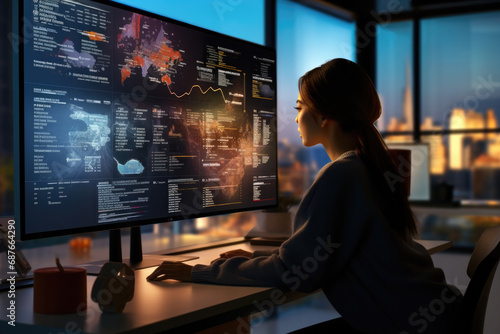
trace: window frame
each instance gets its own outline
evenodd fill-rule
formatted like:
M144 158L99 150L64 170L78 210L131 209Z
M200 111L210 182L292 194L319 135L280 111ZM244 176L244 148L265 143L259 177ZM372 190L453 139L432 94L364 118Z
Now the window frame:
M448 129L436 130L421 130L422 117L421 108L421 24L422 19L452 16L464 14L482 13L492 11L500 11L500 2L466 5L458 5L453 7L439 6L432 6L420 8L418 5L412 11L408 11L397 14L392 14L391 18L391 22L407 21L411 20L413 23L413 34L412 38L413 50L413 60L412 65L413 77L412 81L413 91L413 130L409 131L381 131L381 135L385 137L393 135L412 135L415 142L422 142L421 138L425 136L436 135L464 134L483 133L500 133L500 128L490 129L460 129L452 130ZM377 55L373 53L373 59Z

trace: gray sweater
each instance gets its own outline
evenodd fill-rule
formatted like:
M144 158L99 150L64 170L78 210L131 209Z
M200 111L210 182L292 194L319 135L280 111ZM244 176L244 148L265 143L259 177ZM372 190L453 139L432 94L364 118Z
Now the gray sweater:
M219 260L210 265L195 265L192 271L192 281L232 285L271 286L286 290L309 292L322 289L328 299L345 320L358 330L369 333L446 333L457 304L462 297L458 289L446 284L442 270L434 267L430 256L424 247L415 242L407 242L392 231L380 209L381 198L370 179L365 166L356 155L335 161L324 166L303 198L295 214L293 235L274 252L255 252L253 258L237 257Z

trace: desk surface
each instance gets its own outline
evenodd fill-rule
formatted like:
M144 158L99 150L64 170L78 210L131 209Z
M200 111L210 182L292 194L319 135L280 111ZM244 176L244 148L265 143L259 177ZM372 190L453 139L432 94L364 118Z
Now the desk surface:
M235 310L246 308L266 299L270 298L273 288L256 287L222 286L203 284L184 283L172 281L150 282L146 281L146 277L152 272L154 267L135 271L136 279L134 299L127 304L122 314L103 314L98 308L97 304L90 300L90 293L96 276L87 276L88 302L88 310L81 314L57 315L33 314L33 288L24 288L16 291L16 327L7 325L6 310L9 300L4 292L0 296L0 309L4 310L0 315L0 333L25 333L29 332L44 333L51 333L67 332L70 327L70 333L130 333L166 331L188 325L193 322L207 319L228 313L235 314ZM257 246L246 243L237 244L194 252L201 258L188 262L189 264L208 263L215 258L222 252L232 249L240 248L252 251L271 248L267 246ZM438 241L419 241L428 249L431 254L451 247L451 243ZM294 292L278 299L285 302L307 295Z
M464 205L456 207L436 207L421 205L412 205L411 207L413 212L417 215L426 215L449 216L500 216L500 207L496 206L487 207L485 206L474 206Z

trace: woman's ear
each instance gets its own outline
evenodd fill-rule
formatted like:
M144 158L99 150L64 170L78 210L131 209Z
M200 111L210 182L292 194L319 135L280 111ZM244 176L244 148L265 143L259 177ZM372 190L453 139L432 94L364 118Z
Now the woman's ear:
M322 115L321 123L321 127L324 128L327 126L330 120L327 118L323 116Z

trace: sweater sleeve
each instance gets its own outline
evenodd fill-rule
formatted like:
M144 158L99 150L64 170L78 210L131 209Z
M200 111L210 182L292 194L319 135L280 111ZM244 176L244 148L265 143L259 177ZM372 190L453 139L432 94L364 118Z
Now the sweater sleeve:
M254 258L262 256L269 256L274 254L278 254L279 253L279 249L277 248L278 249L268 250L260 250L254 251L253 255L253 259Z
M331 272L335 270L335 256L338 249L344 247L338 240L343 239L341 230L335 227L339 224L356 224L352 220L363 219L357 213L364 212L355 207L349 207L349 203L353 201L358 204L360 187L352 183L352 168L339 162L333 164L325 171L319 175L299 206L295 219L295 225L300 226L290 238L282 244L278 251L266 256L255 256L251 259L240 257L219 260L209 265L195 265L192 271L192 278L194 282L205 282L234 285L273 286L286 286L292 290L307 292L313 291L321 287L324 279L331 276ZM350 241L355 242L356 237L351 237Z
M282 274L286 269L277 254L273 254L269 256L261 256L251 259L244 257L235 257L228 259L220 259L209 265L195 265L192 270L192 278L193 282L204 283L202 282L230 285L261 286L283 286L281 279Z

